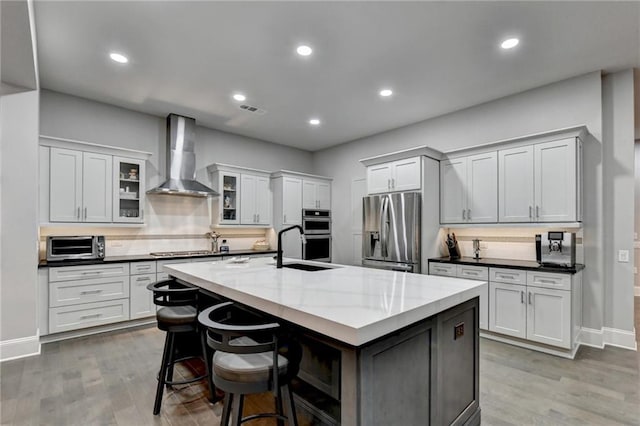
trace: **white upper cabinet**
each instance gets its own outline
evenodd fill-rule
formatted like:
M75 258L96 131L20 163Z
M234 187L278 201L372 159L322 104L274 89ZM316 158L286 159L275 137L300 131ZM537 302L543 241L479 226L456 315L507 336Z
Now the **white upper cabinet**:
M112 221L112 156L109 155L58 148L52 148L50 156L50 190L49 221L54 222L92 222L99 223Z
M240 223L244 225L269 225L271 222L271 200L269 184L269 177L246 174L241 174L240 187L241 187L240 208L241 214L240 219Z
M441 178L440 176L441 188L440 194L441 200L441 223L462 223L466 217L466 195L467 165L466 158L460 158L456 159L441 161L440 168Z
M369 194L381 193L399 191L421 190L421 164L420 157L409 158L380 164L371 165L367 167L367 190Z
M574 138L534 145L534 166L535 170L534 179L535 198L536 202L535 211L536 222L565 222L581 220L577 215L577 194L576 143Z
M330 209L331 186L329 182L315 180L303 179L302 184L302 195L303 199L302 206L305 209L322 209L326 210Z
M212 178L212 187L221 194L212 200L212 224L217 225L234 225L257 226L263 227L272 225L272 195L269 183L270 183L269 174L263 171L222 164L214 164L206 167Z
M487 153L441 161L441 223L489 223L497 221L497 155L495 151Z
M278 218L282 225L302 225L302 216L303 200L302 196L303 192L302 185L302 180L298 178L285 176L281 178L282 192L281 200L282 205L281 207L282 217Z
M146 197L146 189L145 184L146 180L145 161L143 160L114 156L113 159L114 181L113 196L113 221L127 223L144 223L144 209Z
M499 151L499 198L499 222L528 222L533 220L534 196L534 175L533 146L524 146Z
M49 207L49 220L52 222L79 222L81 219L80 211L82 207L82 152L65 149L52 148L50 156L50 181L49 179L51 199Z
M580 142L574 137L543 143L507 149L499 151L499 222L574 222L582 220L580 205L581 201Z

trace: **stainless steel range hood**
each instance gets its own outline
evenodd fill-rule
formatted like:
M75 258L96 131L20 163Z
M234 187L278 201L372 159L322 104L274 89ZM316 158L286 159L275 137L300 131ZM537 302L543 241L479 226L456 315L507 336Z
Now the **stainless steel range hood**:
M167 139L166 165L166 174L167 180L159 186L148 191L147 194L159 194L193 196L197 197L218 196L217 192L196 180L195 155L194 149L195 143L195 119L181 116L174 114L169 114L166 119L167 125L166 135Z

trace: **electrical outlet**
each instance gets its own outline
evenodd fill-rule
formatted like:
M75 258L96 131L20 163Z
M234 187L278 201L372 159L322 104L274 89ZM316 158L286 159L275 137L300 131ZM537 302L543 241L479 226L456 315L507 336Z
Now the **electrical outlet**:
M619 250L618 253L618 262L629 262L629 250Z
M118 248L122 247L122 242L118 241L111 241L109 245L113 248Z

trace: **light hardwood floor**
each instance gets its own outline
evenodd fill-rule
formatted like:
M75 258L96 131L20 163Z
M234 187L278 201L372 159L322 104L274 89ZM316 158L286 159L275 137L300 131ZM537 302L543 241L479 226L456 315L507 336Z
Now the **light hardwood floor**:
M0 367L0 418L3 425L218 425L221 404L208 404L203 383L167 389L160 416L152 416L156 376L165 334L152 326L42 345L42 355L3 363ZM640 425L640 355L636 352L615 348L598 349L583 347L573 361L482 339L481 344L480 377L482 425L586 425ZM271 399L264 395L249 401L247 409L253 411L269 407ZM636 297L636 330L640 335L640 298ZM270 425L276 422L261 420L248 425ZM189 368L176 368L180 375L190 374Z

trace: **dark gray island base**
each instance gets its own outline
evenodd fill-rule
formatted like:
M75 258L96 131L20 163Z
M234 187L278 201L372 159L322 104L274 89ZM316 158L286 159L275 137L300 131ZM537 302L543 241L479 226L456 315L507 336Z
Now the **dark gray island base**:
M292 386L301 424L359 426L476 425L480 424L479 385L479 294L486 289L486 283L459 279L371 269L341 265L322 264L333 269L314 272L286 268L278 269L267 259L257 259L243 266L226 263L174 264L165 266L165 271L180 281L198 287L215 302L231 300L248 311L278 322L302 345L302 359L296 383Z

